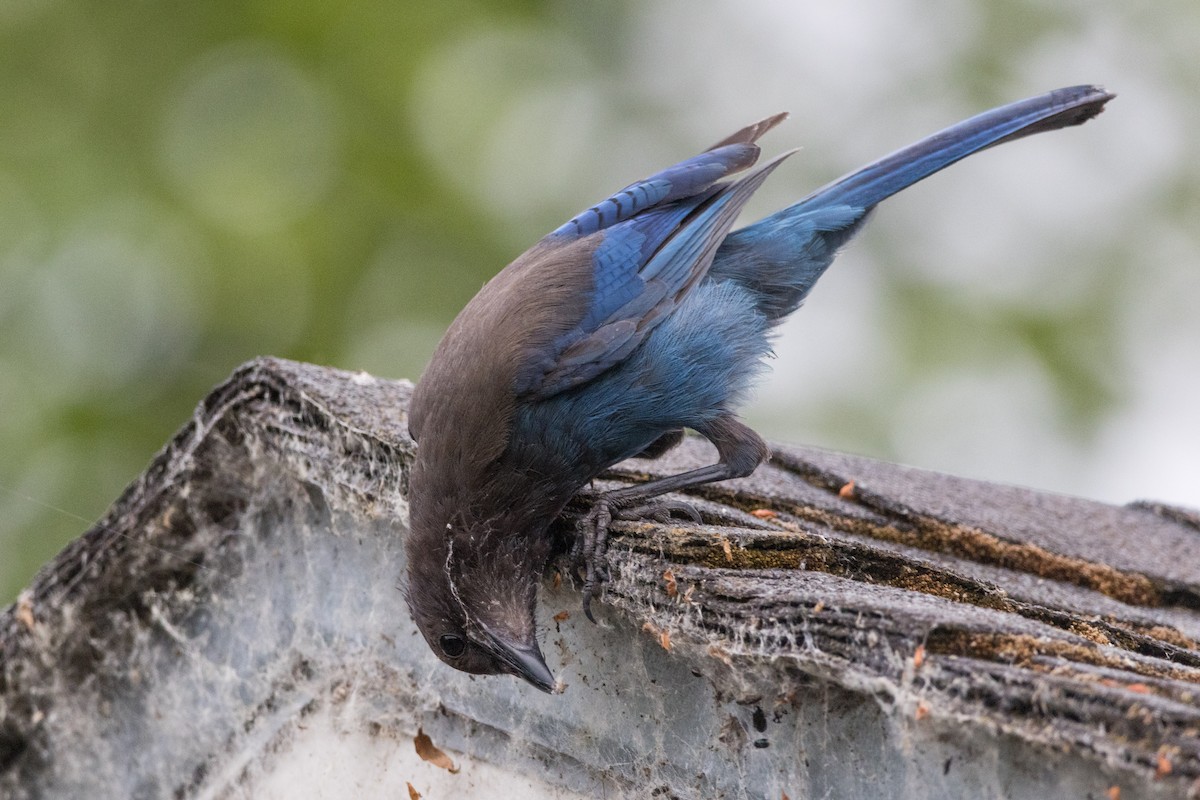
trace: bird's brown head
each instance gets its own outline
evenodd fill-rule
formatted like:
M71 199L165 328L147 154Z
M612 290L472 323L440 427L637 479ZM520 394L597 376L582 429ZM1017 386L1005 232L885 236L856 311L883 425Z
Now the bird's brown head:
M531 538L497 527L502 521L469 525L457 519L441 523L439 529L414 516L408 539L408 563L407 600L412 616L431 649L446 664L471 674L512 674L544 691L553 693L556 683L538 647L535 614L537 590L546 556L541 536Z

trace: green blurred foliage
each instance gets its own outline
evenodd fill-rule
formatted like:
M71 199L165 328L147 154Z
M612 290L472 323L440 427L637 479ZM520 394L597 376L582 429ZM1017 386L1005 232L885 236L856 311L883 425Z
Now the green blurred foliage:
M414 73L431 50L469 25L503 27L545 13L531 2L358 3L346 5L310 2L82 3L24 0L0 13L0 223L0 503L0 602L10 599L36 568L96 518L190 414L197 401L240 362L265 353L415 378L446 319L512 251L484 224L470 224L462 196L433 173L409 131ZM392 320L426 324L430 332L413 348L399 332L356 365L342 362L350 337ZM363 278L382 256L389 264L364 288Z

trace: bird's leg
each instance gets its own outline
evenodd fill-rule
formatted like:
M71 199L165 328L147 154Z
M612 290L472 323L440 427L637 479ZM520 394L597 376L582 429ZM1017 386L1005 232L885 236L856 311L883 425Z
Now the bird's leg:
M730 414L724 414L709 423L694 429L717 447L719 463L645 483L628 486L600 494L583 525L581 559L584 567L583 606L588 620L595 621L590 609L590 602L605 575L608 528L614 516L624 509L639 507L649 500L664 494L718 481L748 476L769 456L769 449L761 437Z
M640 459L657 459L679 444L684 439L684 431L681 427L661 435L633 457ZM664 502L660 505L646 509L639 516L650 516L660 522L667 522L672 511L690 517L696 522L701 522L698 514L691 505L683 502ZM569 563L578 565L585 561L584 553L590 553L595 547L595 535L585 530L584 534L576 537L569 554ZM633 516L644 509L637 507L614 507L610 510L619 519L627 515ZM594 531L596 526L590 524L589 529Z

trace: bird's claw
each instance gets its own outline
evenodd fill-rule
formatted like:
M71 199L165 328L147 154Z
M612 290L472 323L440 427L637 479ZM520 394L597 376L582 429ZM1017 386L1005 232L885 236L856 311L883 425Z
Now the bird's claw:
M592 622L596 623L590 605L600 586L608 580L607 549L610 523L615 519L625 521L651 519L664 524L675 514L685 517L696 523L702 523L701 515L693 505L684 501L660 499L626 506L602 495L596 498L592 508L582 522L582 530L576 538L571 551L571 559L576 568L583 570L582 604L585 616Z
M650 519L660 523L665 523L671 520L673 516L685 517L691 521L698 524L703 522L702 516L693 504L682 500L656 499L641 504L613 509L612 513L614 518L623 521L632 521Z
M608 527L613 517L613 510L608 500L601 495L597 500L583 523L582 535L577 537L573 552L576 562L584 568L584 582L582 592L582 603L585 616L593 623L597 623L589 606L598 586L608 579L606 556L608 533Z

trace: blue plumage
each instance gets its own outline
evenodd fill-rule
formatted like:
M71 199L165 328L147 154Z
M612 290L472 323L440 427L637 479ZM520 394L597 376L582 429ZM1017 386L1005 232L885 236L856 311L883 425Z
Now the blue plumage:
M974 153L1013 139L1084 122L1096 114L1112 95L1091 86L1075 86L1054 91L987 111L950 127L857 170L817 190L795 204L749 226L731 233L722 245L712 271L714 278L730 278L746 286L757 296L759 307L773 319L783 318L796 309L839 250L856 232L874 207L884 199Z
M610 514L671 491L751 473L769 453L763 440L736 418L736 410L768 351L770 328L797 308L838 252L884 198L980 149L1026 135L1084 122L1097 114L1113 95L1082 85L1049 93L983 113L856 171L753 225L729 232L741 208L785 155L732 179L758 160L757 138L784 119L780 114L746 127L701 154L625 188L568 221L499 273L462 311L442 340L410 403L409 428L419 445L409 478L408 603L430 646L444 661L467 672L516 674L548 692L553 680L538 647L532 618L538 577L549 553L548 526L572 496L603 470L628 456L662 453L689 427L713 442L718 452L717 464L599 496L581 537L581 559L586 569L585 610L599 575Z
M514 419L509 456L528 465L547 463L547 452L553 453L554 471L584 483L595 475L598 463L608 465L637 454L665 432L681 427L700 429L725 410L738 406L754 376L764 368L762 357L769 349L769 320L755 308L754 298L734 282L704 281L618 369L610 369L583 386L559 394L548 400L520 405Z
M746 201L788 153L729 184L713 185L714 181L754 163L759 149L752 144L730 144L702 154L619 193L576 218L575 228L587 234L581 239L555 231L544 240L548 247L566 250L583 244L591 248L592 286L579 286L586 292L587 310L578 323L555 340L550 368L541 373L524 373L515 389L519 395L541 400L587 382L627 358L705 276L720 245ZM662 196L659 205L639 209L636 202L621 206L620 199ZM651 196L641 190L646 184L657 188Z
M751 141L719 145L703 153L630 185L573 218L550 234L550 237L565 239L588 235L628 219L642 211L679 200L694 198L723 178L751 166L758 158L759 150Z

